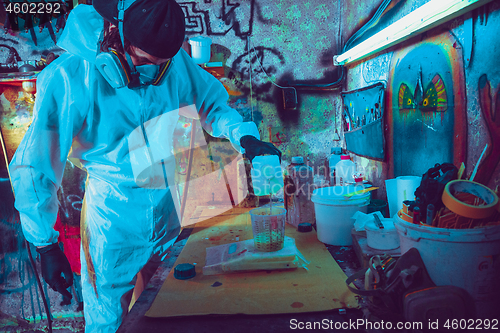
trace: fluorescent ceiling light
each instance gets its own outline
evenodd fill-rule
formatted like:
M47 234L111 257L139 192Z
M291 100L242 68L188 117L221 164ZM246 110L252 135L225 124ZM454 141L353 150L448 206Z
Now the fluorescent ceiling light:
M421 33L472 10L493 0L431 0L381 31L340 55L334 56L334 61L335 65L343 65L354 62L369 56Z

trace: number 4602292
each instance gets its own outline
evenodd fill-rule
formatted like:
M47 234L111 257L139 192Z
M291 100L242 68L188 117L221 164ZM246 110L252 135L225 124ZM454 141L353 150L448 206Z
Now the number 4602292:
M499 330L499 323L498 319L494 319L490 320L488 319L475 319L477 320L471 319L468 320L464 319L459 320L457 319L453 319L451 320L447 320L443 326L444 328L454 330L460 329L461 330Z
M4 3L5 9L7 13L12 14L10 13L19 14L61 14L61 4L56 2L54 3L49 2L41 3L14 3L10 2L8 3Z

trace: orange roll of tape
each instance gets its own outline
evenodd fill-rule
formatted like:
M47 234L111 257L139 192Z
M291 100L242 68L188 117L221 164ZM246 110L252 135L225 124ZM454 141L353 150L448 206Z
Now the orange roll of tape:
M489 188L479 183L466 180L454 180L447 183L443 192L442 197L443 204L451 211L459 215L467 218L478 219L486 218L492 215L495 211L499 202L498 196ZM476 196L485 201L485 204L477 206L468 204L459 200L454 196L458 193L468 193Z

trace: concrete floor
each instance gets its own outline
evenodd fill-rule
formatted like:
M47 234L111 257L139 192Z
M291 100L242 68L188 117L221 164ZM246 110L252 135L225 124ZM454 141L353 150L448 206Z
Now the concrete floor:
M0 332L47 332L47 321L44 306L42 302L34 273L28 255L18 215L14 208L14 198L6 169L0 169ZM81 297L77 289L73 288L73 301L71 305L61 306L62 297L48 288L42 279L43 290L49 297L51 311L54 318L54 332L83 332L83 315L79 308ZM39 261L35 264L40 273ZM36 254L33 248L31 253Z

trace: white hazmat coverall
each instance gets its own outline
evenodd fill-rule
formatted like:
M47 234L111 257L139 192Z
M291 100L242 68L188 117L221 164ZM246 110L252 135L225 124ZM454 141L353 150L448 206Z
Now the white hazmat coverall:
M243 135L260 136L254 122L242 122L242 117L227 105L228 94L221 83L194 63L182 48L173 58L162 84L133 90L128 88L113 89L99 73L93 63L96 55L98 37L103 27L102 17L90 5L78 5L71 13L58 45L67 51L42 71L37 80L38 91L34 109L34 118L9 167L16 196L15 207L20 213L23 231L27 240L37 247L57 242L58 234L53 228L58 210L57 190L60 186L67 157L88 172L81 219L82 241L82 280L86 332L115 332L119 326L128 307L127 298L131 293L135 276L153 256L163 259L168 247L172 245L181 230L173 191L168 187L173 183L175 162L172 145L174 128L179 116L179 109L195 110L204 129L214 137L228 138L237 151L244 153L238 142Z

